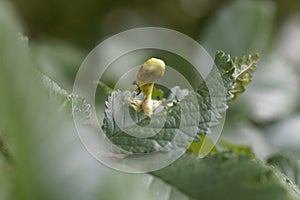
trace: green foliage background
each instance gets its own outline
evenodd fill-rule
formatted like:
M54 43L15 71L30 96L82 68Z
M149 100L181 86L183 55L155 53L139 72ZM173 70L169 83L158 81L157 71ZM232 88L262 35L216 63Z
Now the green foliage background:
M206 0L120 1L93 0L87 1L80 0L75 2L64 0L14 0L10 1L0 0L0 199L32 200L37 199L84 199L88 200L149 199L231 199L299 199L298 189L300 177L300 109L299 105L300 67L299 51L300 47L299 0ZM225 143L221 145L205 159L199 159L192 154L188 154L168 168L148 174L134 175L117 172L101 165L89 155L81 144L69 115L61 110L61 105L70 105L68 99L77 70L85 56L98 43L111 35L127 29L142 26L158 26L175 29L190 36L204 45L211 55L220 49L234 56L241 56L258 52L261 56L261 61L247 92L230 104L222 137ZM38 71L43 72L58 84L40 80ZM186 71L187 76L192 76L193 71ZM41 82L47 85L46 89Z

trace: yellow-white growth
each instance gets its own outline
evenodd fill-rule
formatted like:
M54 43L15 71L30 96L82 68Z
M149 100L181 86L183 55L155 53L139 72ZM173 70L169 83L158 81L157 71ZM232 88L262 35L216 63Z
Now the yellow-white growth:
M163 76L165 71L165 63L163 60L155 58L150 58L142 65L135 77L134 85L135 84L136 84L140 91L144 93L146 96L145 100L144 100L140 102L135 101L131 101L130 105L137 111L144 110L145 115L146 115L150 117L155 109L161 104L161 102L156 100L151 99L154 82L155 81Z

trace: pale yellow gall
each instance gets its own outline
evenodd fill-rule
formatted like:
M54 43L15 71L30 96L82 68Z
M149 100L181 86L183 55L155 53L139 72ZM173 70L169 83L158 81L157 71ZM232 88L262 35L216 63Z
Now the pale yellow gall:
M154 83L157 80L163 76L165 71L165 63L163 60L155 58L150 58L144 63L136 74L134 84L136 84L139 90L145 94L146 96L145 100L143 101L138 105L133 106L135 109L139 111L139 110L143 109L145 114L146 115L150 117L155 109L157 107L160 105L160 101L154 100L151 99Z
M135 79L134 84L135 84L139 87L140 87L146 84L152 83L163 76L165 71L165 64L163 60L155 58L150 58L143 64L142 65L135 77Z

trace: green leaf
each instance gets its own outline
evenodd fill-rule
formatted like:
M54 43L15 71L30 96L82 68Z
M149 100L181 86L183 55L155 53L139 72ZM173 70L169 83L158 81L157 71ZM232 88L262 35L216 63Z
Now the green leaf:
M205 108L204 110L200 110L201 114L198 130L198 134L208 134L211 132L211 128L218 125L220 120L228 107L226 102L236 99L237 95L245 91L245 86L251 82L252 78L252 73L255 71L257 62L259 57L258 54L246 56L240 59L236 58L232 59L229 54L226 54L222 51L217 51L215 55L215 66L209 74L205 80L196 90L198 94L198 101L201 109ZM207 149L207 151L211 150L214 145L212 141L209 138L205 137L200 141L194 141L189 147L188 151L190 151L197 155L201 155L202 151L206 152L205 149ZM208 87L211 89L209 91Z
M268 158L267 163L271 164L272 165L282 172L284 174L290 178L291 180L299 185L300 185L300 164L297 158L292 156L278 154L276 155L271 156L273 157Z
M47 91L49 99L54 102L62 106L62 107L69 106L70 106L70 99L69 94L66 90L62 89L59 85L47 76L45 74L39 73L42 84L45 88Z
M164 94L163 90L159 89L156 87L154 87L152 93L152 99L163 99L164 95Z
M187 150L187 153L192 153L198 156L198 155L203 157L202 152L217 153L219 152L217 148L215 146L213 142L205 135L201 134L202 135L199 135L200 140L198 141L193 141L189 146Z
M171 95L164 97L170 101L177 95L183 100L173 107L166 108L168 115L166 123L160 133L148 139L138 138L127 134L126 132L135 132L136 136L151 132L159 127L148 129L141 127L137 128L136 124L145 126L149 123L150 119L143 115L132 110L130 112L135 116L133 121L131 121L132 116L126 116L128 99L133 95L129 92L124 92L118 91L112 92L106 104L107 108L105 112L105 117L102 129L113 143L127 151L133 153L153 152L162 148L174 138L174 135L180 124L180 114L189 115L190 110L185 113L179 113L181 104L188 103L193 110L194 108L188 97L181 94L185 93L176 86ZM200 117L197 129L197 134L209 134L211 131L211 127L218 125L220 120L224 115L227 108L227 101L230 100L238 94L242 92L239 88L244 88L244 86L250 82L252 77L251 73L254 71L258 57L256 56L243 57L242 59L237 59L232 60L230 56L221 51L217 51L215 58L215 66L206 78L195 91L196 91L197 102L195 102L199 108ZM195 142L189 146L191 151L195 152L201 148L203 142ZM116 117L122 119L122 131L115 121ZM163 116L155 115L151 118L160 121ZM113 107L112 104L119 105L119 107ZM118 112L114 112L115 108Z
M232 91L233 85L236 79L235 78L233 75L235 71L236 70L232 60L229 54L226 54L222 51L217 51L215 55L215 59L214 61L217 68L219 72L222 77L224 86L226 88L227 92L226 96L228 100L232 98L232 94L230 92L231 89Z
M227 101L235 100L239 94L243 93L246 90L245 87L247 85L252 81L253 75L252 75L256 69L259 58L259 54L248 55L241 58L234 57L232 60L229 54L226 54L222 51L217 51L215 55L215 64L219 71L222 77L224 85L227 91Z
M42 199L47 200L54 199L58 200L65 199L93 199L90 194L99 189L99 180L103 180L99 172L103 170L99 168L97 162L92 159L82 147L76 135L72 121L65 118L62 113L57 113L57 107L53 106L53 102L48 99L49 95L41 83L41 76L37 73L35 63L32 61L35 57L30 50L26 41L21 35L20 25L15 17L17 15L11 4L8 1L0 0L0 94L1 98L0 109L0 131L5 134L4 143L13 153L13 163L8 165L0 152L0 199L11 200L29 200Z
M210 154L215 153L219 153L223 151L230 151L236 154L241 154L243 153L248 154L252 154L252 152L251 148L247 146L231 144L230 142L223 140L218 140L217 144L215 144L206 136L208 135L200 135L200 141L195 141L191 143L187 151L187 153L193 153L193 154L198 156L203 157L202 153L205 152L209 151Z
M200 120L199 129L199 134L206 134L210 133L210 127L218 125L220 117L222 119L222 113L224 113L228 107L227 102L235 99L237 95L245 91L245 86L251 82L252 78L252 73L255 71L257 62L259 57L258 54L246 56L240 59L236 58L232 59L229 54L226 54L222 51L217 51L215 55L215 66L206 78L205 80L196 90L199 95L199 105L205 104L207 108L208 115L202 115L206 119ZM203 106L200 106L201 109Z
M252 154L253 156L253 153L250 147L248 146L243 145L239 145L233 144L227 141L223 140L219 140L217 144L217 148L221 151L228 150L236 154L247 154L251 155Z
M49 100L51 101L58 106L58 110L64 112L69 113L70 116L72 113L78 117L77 119L80 119L83 124L87 124L89 123L90 115L91 115L90 104L88 104L85 98L71 93L69 94L66 90L62 89L59 85L47 76L45 74L39 73L40 75L41 81L43 86L44 86L47 91ZM72 103L73 105L73 110L72 107Z
M227 91L232 88L232 85L234 81L232 74L234 69L231 61L230 56L221 51L218 51L215 56L215 65L204 81L200 85L196 90L198 97L198 102L201 114L198 129L198 134L208 134L211 132L210 128L219 124L219 120L220 120L228 107L227 105L227 101L232 95Z
M233 74L233 76L235 80L233 87L230 91L234 96L232 100L236 99L238 94L239 94L245 91L245 86L249 84L252 80L253 76L252 75L253 73L256 69L259 56L258 54L254 54L254 55L245 56L239 59L234 57L233 62L235 70Z
M37 135L46 132L41 126L45 127L47 122L46 117L48 113L46 109L48 105L42 105L42 102L46 102L43 95L41 94L36 74L33 65L27 42L21 35L21 26L15 16L17 15L11 5L6 1L0 1L0 79L0 93L1 97L0 112L0 127L7 137L9 142L8 146L12 146L15 158L17 164L12 168L7 176L2 177L7 184L1 185L0 192L0 198L7 188L9 199L36 199L38 195L35 191L41 191L40 184L37 184L37 173L34 167L33 161L37 154L35 150ZM41 144L41 138L38 143ZM38 120L41 124L37 124Z
M161 187L165 187L164 191L169 191L169 195L173 197L169 199L176 199L175 196L179 196L183 199L220 200L241 200L293 200L300 199L300 195L299 188L292 183L283 175L277 171L255 159L252 154L247 154L243 153L239 154L228 151L227 152L212 154L202 159L192 154L187 154L183 156L174 163L167 167L150 173L155 177L163 182ZM180 193L177 195L173 194Z
M105 117L102 128L104 132L111 141L113 143L124 150L130 153L144 153L160 151L169 151L175 148L184 148L188 146L188 141L192 141L196 135L197 125L197 121L192 119L197 119L197 106L193 105L189 102L193 101L193 97L197 98L186 90L182 90L177 87L170 90L172 91L169 96L174 95L181 99L176 100L171 98L170 101L165 104L172 103L172 106L164 106L163 110L157 113L154 113L151 118L145 116L143 112L137 112L128 106L128 99L135 94L128 91L113 91L106 104ZM183 128L180 128L181 123L185 124ZM142 136L147 138L136 137L131 134L138 136ZM130 116L126 115L129 111ZM183 114L182 110L186 110ZM145 127L149 125L151 122L151 126ZM155 136L147 137L151 135Z

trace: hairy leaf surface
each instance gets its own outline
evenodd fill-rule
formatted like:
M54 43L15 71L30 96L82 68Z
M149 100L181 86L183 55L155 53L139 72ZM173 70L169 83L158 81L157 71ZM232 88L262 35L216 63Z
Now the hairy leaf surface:
M267 160L267 162L277 168L284 174L290 178L291 180L299 185L300 185L300 166L299 157L297 160L297 157L279 154L275 155L274 155Z
M177 148L184 148L188 145L188 141L192 141L196 135L197 129L198 108L197 105L190 103L196 100L196 96L186 90L182 90L177 87L170 90L173 91L170 95L175 95L176 99L171 99L171 101L165 103L167 104L171 103L172 107L166 105L156 109L159 111L150 118L145 116L143 112L136 112L129 106L128 101L132 94L131 92L113 91L106 104L107 108L105 112L105 118L102 128L107 136L114 144L131 153L146 153L160 151L168 151ZM173 103L172 100L176 100Z
M238 200L242 199L249 200L293 200L300 199L300 195L299 188L292 183L283 175L275 169L265 165L259 161L251 154L242 153L238 154L230 151L213 154L201 159L192 154L186 154L179 159L174 163L167 167L157 171L151 172L152 175L163 182L160 187L164 188L163 191L168 191L170 197L179 192L178 196L182 199L217 200L223 199ZM167 199L174 199L173 198L164 198Z

